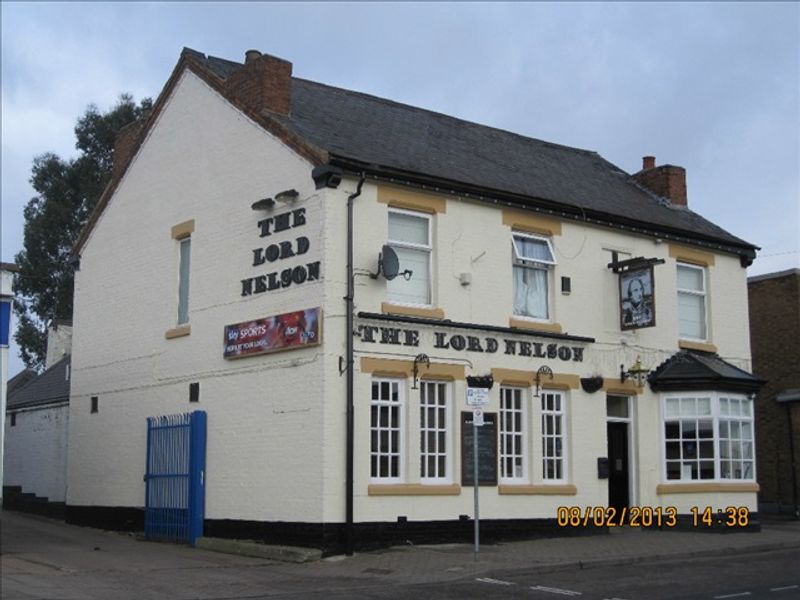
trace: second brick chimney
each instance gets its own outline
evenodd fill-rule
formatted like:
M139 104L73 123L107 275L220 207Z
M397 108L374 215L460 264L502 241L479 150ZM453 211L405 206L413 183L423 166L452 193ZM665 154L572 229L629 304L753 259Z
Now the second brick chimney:
M118 132L116 137L113 155L112 174L113 177L118 177L122 172L127 163L132 156L136 148L137 137L142 130L147 120L147 115L143 115L141 118L121 128Z
M643 156L643 169L632 176L641 185L656 194L667 199L674 205L687 206L686 172L682 167L670 165L663 165L656 167L654 156Z
M245 64L227 78L225 84L229 93L252 109L257 110L266 109L282 115L288 115L290 111L292 73L292 63L254 50L247 50Z

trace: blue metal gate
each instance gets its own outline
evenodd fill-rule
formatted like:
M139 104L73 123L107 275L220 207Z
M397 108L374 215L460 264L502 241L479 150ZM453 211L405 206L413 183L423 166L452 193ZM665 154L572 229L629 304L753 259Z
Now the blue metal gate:
M203 535L204 505L204 486L206 431L207 416L203 410L190 413L152 417L147 418L147 451L145 479L146 487L145 518L145 537L153 539L183 541L194 545L197 538Z

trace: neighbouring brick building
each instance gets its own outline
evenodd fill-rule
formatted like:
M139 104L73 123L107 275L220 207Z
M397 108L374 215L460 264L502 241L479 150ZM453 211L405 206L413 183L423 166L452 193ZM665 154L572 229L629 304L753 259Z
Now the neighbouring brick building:
M757 396L756 411L756 432L758 481L760 485L759 506L762 511L794 514L798 517L798 498L800 494L800 269L792 269L748 278L748 284L751 344L753 371L768 382Z

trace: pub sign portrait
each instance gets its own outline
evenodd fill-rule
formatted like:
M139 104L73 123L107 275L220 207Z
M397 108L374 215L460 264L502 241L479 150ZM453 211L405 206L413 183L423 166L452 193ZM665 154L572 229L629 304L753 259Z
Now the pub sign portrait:
M620 305L621 329L626 330L655 326L655 305L653 271L652 267L640 268L619 273Z

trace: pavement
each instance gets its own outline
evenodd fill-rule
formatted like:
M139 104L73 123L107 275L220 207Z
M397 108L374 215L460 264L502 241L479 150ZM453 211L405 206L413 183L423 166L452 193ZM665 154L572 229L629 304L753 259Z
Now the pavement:
M510 571L533 573L698 557L747 554L800 548L800 521L762 519L761 532L714 533L697 531L653 530L625 527L610 534L542 539L482 545L477 556L471 544L453 544L391 547L387 549L319 559L317 555L302 554L302 561L284 562L294 549L283 547L272 556L268 547L260 549L262 556L253 557L141 540L134 535L74 526L41 517L6 511L2 512L2 532L0 564L2 568L2 596L4 600L38 598L145 598L176 597L174 589L184 592L180 596L197 598L242 597L268 589L294 593L334 586L402 585L452 581L468 578L499 577Z

